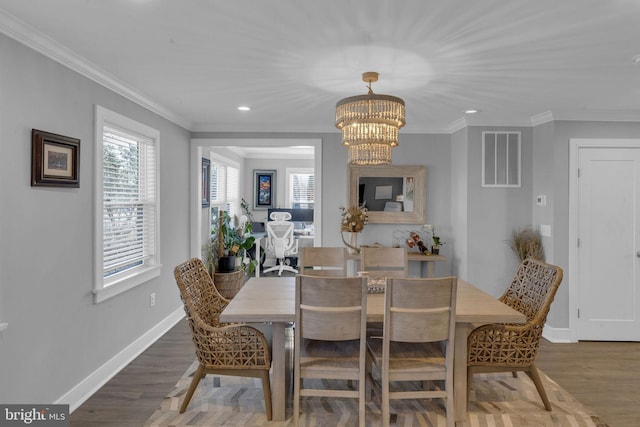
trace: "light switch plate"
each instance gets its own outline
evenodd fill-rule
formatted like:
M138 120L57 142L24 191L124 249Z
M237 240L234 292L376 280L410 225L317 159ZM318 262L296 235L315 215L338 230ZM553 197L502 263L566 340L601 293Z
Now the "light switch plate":
M536 202L537 206L546 206L546 195L538 195L536 198Z
M541 236L546 237L550 237L551 235L551 226L542 224L541 226L540 224L540 232Z

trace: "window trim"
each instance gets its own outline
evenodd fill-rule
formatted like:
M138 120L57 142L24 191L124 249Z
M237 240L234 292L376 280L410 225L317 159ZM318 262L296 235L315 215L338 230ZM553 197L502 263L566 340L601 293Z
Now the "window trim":
M95 155L94 230L94 282L93 287L94 303L99 303L160 276L162 267L160 253L160 156L160 131L100 106L95 105ZM153 141L155 161L155 210L154 239L155 247L153 265L131 269L128 274L105 279L103 275L103 170L103 134L105 125L110 125L144 137Z

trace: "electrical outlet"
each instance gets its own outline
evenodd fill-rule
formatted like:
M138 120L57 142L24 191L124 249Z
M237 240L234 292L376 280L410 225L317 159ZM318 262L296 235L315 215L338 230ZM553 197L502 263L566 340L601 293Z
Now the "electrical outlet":
M155 305L156 301L156 296L155 292L150 294L150 307L156 306Z

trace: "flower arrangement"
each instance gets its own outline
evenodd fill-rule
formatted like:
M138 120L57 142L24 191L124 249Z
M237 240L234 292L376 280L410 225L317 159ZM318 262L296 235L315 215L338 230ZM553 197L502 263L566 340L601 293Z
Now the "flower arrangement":
M341 214L341 226L340 230L343 232L361 232L366 224L368 223L368 211L366 207L362 206L354 206L347 208L340 206Z

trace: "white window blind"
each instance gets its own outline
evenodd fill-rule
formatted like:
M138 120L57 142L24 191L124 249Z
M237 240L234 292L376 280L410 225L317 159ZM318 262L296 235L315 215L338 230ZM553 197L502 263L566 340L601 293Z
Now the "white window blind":
M159 131L100 107L96 107L96 183L95 264L96 277L94 287L95 301L100 302L160 275L161 267L159 249L159 184L158 159Z
M105 278L132 268L143 265L145 261L153 257L155 250L155 195L156 171L154 147L151 140L141 137L135 138L114 128L105 125L103 147L104 152L103 181L103 274Z
M312 169L288 169L287 173L289 177L288 182L288 196L291 208L314 209L315 185L315 177Z
M221 210L227 211L231 217L238 214L240 207L239 184L239 168L219 158L211 158L211 196L212 226L216 227L217 225L212 223L217 219L217 212Z

